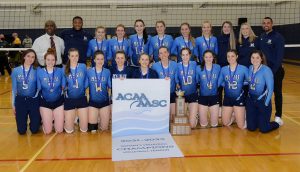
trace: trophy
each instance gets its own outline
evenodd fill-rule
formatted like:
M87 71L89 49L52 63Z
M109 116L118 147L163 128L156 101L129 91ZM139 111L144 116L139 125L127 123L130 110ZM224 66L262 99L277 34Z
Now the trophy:
M176 95L178 96L176 99L176 112L175 117L173 123L171 123L171 134L174 135L187 135L191 134L191 129L186 111L185 98L183 97L184 95L184 91L178 90L180 91L176 91Z
M184 96L184 91L178 90L177 92L176 90L176 94L178 97L176 99L176 116L184 116L186 114L186 110L185 99L183 96Z

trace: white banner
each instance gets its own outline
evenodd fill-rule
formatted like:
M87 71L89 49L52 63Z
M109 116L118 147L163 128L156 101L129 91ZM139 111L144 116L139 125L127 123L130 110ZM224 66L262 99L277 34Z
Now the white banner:
M113 79L113 90L112 121L112 157L113 161L154 158L177 157L181 157L183 156L169 133L170 86L170 81L162 79L127 79L123 80L117 79Z

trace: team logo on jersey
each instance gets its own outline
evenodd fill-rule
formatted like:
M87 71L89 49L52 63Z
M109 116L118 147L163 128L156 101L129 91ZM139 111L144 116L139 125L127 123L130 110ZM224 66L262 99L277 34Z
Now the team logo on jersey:
M270 39L268 39L267 44L272 44L272 40Z
M255 44L254 43L250 43L250 46L248 47L255 47Z
M86 36L84 36L83 39L85 41L87 41L88 40Z
M145 108L162 107L166 107L167 105L167 100L149 100L149 98L143 93L124 93L126 94L119 93L116 99L118 101L132 101L132 103L130 105L130 109Z

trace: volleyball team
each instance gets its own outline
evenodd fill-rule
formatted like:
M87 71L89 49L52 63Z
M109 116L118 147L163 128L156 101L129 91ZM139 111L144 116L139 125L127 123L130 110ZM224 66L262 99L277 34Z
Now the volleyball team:
M79 119L79 128L81 132L94 132L98 130L108 130L111 116L111 98L112 78L121 80L133 78L142 79L151 79L158 78L170 81L170 120L175 117L175 108L176 90L182 90L188 107L190 127L195 128L199 122L201 127L230 126L235 121L238 128L253 131L259 129L260 132L267 133L280 127L283 123L281 118L282 112L282 82L284 71L281 65L283 55L284 41L281 35L273 29L273 20L267 16L263 21L263 32L261 36L257 37L248 23L242 23L237 40L234 35L232 23L226 20L222 25L221 34L217 37L213 36L211 22L205 21L202 25L202 36L195 39L191 34L191 26L187 23L182 23L180 27L180 36L174 39L165 33L166 26L164 21L157 21L155 26L157 35L151 36L146 33L146 27L144 21L139 19L134 22L135 33L127 38L124 25L120 24L116 26L116 36L109 40L105 39L106 29L102 26L95 28L95 37L87 42L86 57L92 57L91 64L87 66L81 56L80 48L67 46L67 56L64 67L57 66L57 55L55 47L51 46L43 55L45 64L39 64L36 52L32 49L25 50L22 55L22 65L14 69L11 76L12 80L12 102L13 110L16 116L18 134L25 134L27 130L27 119L30 118L29 128L32 134L39 132L41 123L44 134L50 134L54 127L56 133L73 133L75 129L74 123L77 115ZM276 115L275 121L271 122L272 108L271 100L273 92L275 92ZM73 28L75 22L83 22L81 17L73 17ZM219 117L221 117L222 124L219 124ZM282 68L283 74L278 74ZM89 96L86 95L88 89Z

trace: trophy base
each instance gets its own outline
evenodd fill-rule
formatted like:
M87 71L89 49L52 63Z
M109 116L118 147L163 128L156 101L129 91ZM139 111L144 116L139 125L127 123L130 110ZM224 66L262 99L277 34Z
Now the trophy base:
M173 135L190 135L191 133L191 128L189 124L171 124L171 129L170 133Z
M180 116L175 116L174 121L175 124L188 124L189 122L188 116L184 115Z

